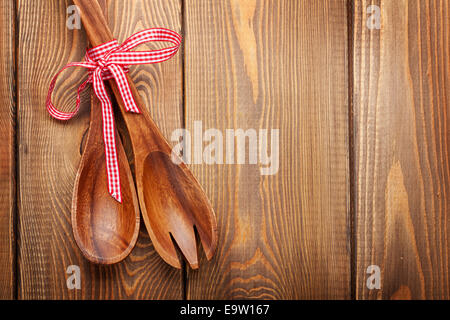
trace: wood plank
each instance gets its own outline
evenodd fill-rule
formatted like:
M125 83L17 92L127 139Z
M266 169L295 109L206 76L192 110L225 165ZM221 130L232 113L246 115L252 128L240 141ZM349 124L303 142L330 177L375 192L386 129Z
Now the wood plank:
M14 39L15 33L14 6L14 2L10 1L0 3L0 26L1 31L0 36L0 80L0 186L0 299L13 299L15 288L15 239L14 235L15 209L15 137L15 80Z
M356 297L362 299L449 299L450 243L450 187L449 148L450 144L449 113L449 48L449 1L422 0L372 1L357 0L354 6L354 88L356 167L356 201L357 207L356 242L357 252ZM381 290L369 290L366 285L366 270L369 265L378 265L381 270ZM372 4L381 7L381 29L368 29L365 22L369 17L365 9Z
M173 269L164 263L155 252L143 227L136 248L124 262L113 266L101 267L88 263L82 256L73 239L70 221L70 208L73 184L80 158L80 146L88 125L89 112L88 99L83 104L79 115L68 122L59 122L50 118L45 108L45 100L50 79L65 63L82 60L87 43L84 30L69 30L66 26L67 8L72 2L57 0L36 2L28 0L19 0L19 17L21 24L19 38L19 68L18 79L21 88L19 96L20 158L20 182L19 226L20 238L19 263L20 277L19 298L24 299L156 299L163 298L178 299L182 297L181 271ZM160 65L144 66L133 68L132 74L138 85L144 101L149 106L156 121L166 133L180 126L182 110L181 78L181 56ZM164 26L179 31L181 27L180 1L147 0L125 1L108 1L109 19L115 34L121 40L141 29L154 26ZM68 72L54 95L54 102L64 110L73 108L73 94L83 75L81 71L73 73ZM78 265L81 270L81 289L68 290L66 283L68 276L66 272L69 265Z
M191 164L193 169L211 200L217 214L220 238L217 253L211 262L202 261L199 271L187 271L187 299L226 299L249 298L278 299L350 299L349 207L348 132L347 18L346 1L249 0L207 1L187 0L185 4L186 41L185 66L186 126L193 136L195 121L201 121L204 130L216 127L223 135L225 144L225 129L254 129L259 136L259 129L268 129L269 138L271 129L279 129L279 171L273 175L261 175L260 166L250 163L248 158L244 164ZM248 148L234 151L250 153ZM274 150L269 144L268 153Z

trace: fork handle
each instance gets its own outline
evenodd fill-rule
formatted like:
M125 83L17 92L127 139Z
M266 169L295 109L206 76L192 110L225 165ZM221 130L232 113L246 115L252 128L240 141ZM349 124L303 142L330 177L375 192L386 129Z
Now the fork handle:
M114 94L125 122L132 141L135 140L145 140L146 144L150 150L158 150L168 154L171 154L171 147L151 118L143 103L139 93L129 74L125 74L137 106L141 112L139 118L132 114L126 112L121 95L114 80L109 80L110 86ZM114 40L114 36L109 28L102 9L97 0L74 0L75 5L79 8L82 21L91 44L96 46L109 41ZM140 148L134 148L135 156L139 156Z
M87 33L89 40L93 46L97 46L108 41L115 40L107 24L106 18L104 17L102 9L99 4L97 0L74 0L75 5L79 8L83 23Z

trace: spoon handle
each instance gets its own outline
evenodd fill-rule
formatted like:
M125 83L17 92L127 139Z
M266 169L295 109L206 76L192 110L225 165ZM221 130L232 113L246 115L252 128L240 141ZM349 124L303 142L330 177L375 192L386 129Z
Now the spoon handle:
M139 93L134 83L128 74L126 74L127 80L134 98L137 106L140 110L141 114L137 116L126 112L121 95L114 80L109 80L109 84L120 107L120 110L126 123L127 128L132 139L140 140L145 137L147 147L151 150L158 150L168 154L171 152L170 146L150 116L142 101ZM74 0L75 5L79 8L82 21L87 33L90 43L94 46L113 40L114 38L101 8L97 0ZM139 155L140 151L138 147L135 151L135 157Z

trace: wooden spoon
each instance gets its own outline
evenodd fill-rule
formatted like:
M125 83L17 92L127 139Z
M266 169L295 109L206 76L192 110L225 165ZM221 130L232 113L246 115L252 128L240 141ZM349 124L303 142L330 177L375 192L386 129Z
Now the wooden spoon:
M94 263L105 264L113 264L125 259L134 247L138 236L140 223L140 215L139 206L132 174L119 136L116 130L116 143L120 174L122 197L122 203L117 202L109 193L107 181L105 153L102 131L102 117L101 104L95 95L91 93L91 112L89 133L76 178L72 203L72 225L74 237L78 246L86 258Z
M141 113L137 114L126 112L120 94L114 81L109 82L118 103L130 136L134 157L136 181L141 212L147 229L155 249L167 263L177 268L182 268L173 241L174 241L192 268L198 268L197 244L194 227L198 232L204 251L208 260L213 256L217 245L217 224L214 212L204 192L196 179L184 163L176 164L171 160L171 148L149 115L131 78L127 75L131 90ZM74 0L81 13L81 17L91 43L95 46L115 39L109 29L101 8L96 0Z

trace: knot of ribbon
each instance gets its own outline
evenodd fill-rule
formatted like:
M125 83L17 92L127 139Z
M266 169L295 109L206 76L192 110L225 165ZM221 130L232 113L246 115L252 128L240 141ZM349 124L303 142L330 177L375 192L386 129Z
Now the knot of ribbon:
M115 139L114 119L111 102L104 85L104 80L114 79L127 111L136 113L140 113L130 88L125 74L129 71L129 65L149 64L162 62L171 58L177 51L181 43L181 36L172 30L161 28L153 28L140 31L132 35L120 45L117 40L113 40L87 50L83 61L69 63L56 74L51 81L46 102L46 106L50 115L59 120L69 120L78 112L80 104L80 94L91 82L95 93L101 103L103 127L103 137L105 148L106 165L109 194L118 201L122 202L120 183L120 178ZM82 67L89 70L88 78L81 84L77 90L76 106L73 112L61 112L52 104L51 97L58 77L61 72L70 67ZM166 48L148 51L129 51L142 44L156 41L171 42L173 46Z

